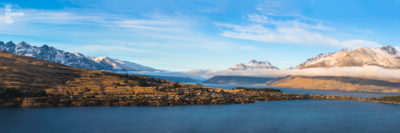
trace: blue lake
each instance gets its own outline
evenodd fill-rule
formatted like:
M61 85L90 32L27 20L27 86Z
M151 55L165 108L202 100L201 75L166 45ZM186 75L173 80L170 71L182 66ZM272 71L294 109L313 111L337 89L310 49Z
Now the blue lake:
M184 133L193 132L301 132L369 132L373 133L380 132L388 133L393 132L400 132L398 126L400 122L400 106L396 105L370 102L348 101L308 100L295 100L291 101L264 101L251 104L217 105L162 106L163 107L73 107L51 108L10 108L0 109L0 128L2 133L14 132L29 133L69 133L92 132L110 132L114 133L123 132L129 133L138 132L182 132ZM318 91L310 91L313 93L321 93ZM359 96L366 96L362 92ZM302 90L288 90L287 91L300 91ZM334 94L343 92L330 92Z

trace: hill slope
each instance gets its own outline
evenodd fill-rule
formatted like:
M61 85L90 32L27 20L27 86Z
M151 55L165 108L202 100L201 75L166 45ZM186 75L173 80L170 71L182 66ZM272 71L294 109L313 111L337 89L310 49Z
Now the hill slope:
M349 77L345 77L323 76L288 76L277 80L273 82L271 82L270 86L273 87L288 88L307 89L330 90L350 91L371 92L396 93L400 93L400 80L382 79L363 78Z
M127 85L132 86L150 86L161 85L164 83L169 83L171 82L158 79L150 78L143 76L116 74L108 72L90 70L66 66L64 65L36 59L36 58L13 54L5 52L0 52L0 76L0 87L7 89L15 89L23 91L28 90L44 90L48 91L61 92L66 90L71 91L75 89L81 89L82 87L97 86L96 88L103 86L115 86L115 84L119 84L119 86Z

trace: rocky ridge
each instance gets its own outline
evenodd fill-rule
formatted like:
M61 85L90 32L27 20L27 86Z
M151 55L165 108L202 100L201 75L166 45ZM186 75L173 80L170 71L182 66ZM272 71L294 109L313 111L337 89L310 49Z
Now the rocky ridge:
M384 47L380 47L372 49L370 48L364 48L360 47L349 50L345 49L335 53L331 53L321 54L309 59L303 63L299 64L296 68L302 69L305 68L313 68L330 67L334 67L357 66L361 66L370 65L379 66L385 68L396 69L400 68L400 53L392 46L386 46Z
M99 70L123 71L157 71L156 69L144 66L131 62L127 61L123 61L106 57L101 57L95 58L86 56L80 53L72 53L54 48L47 45L44 45L40 47L33 46L23 41L17 44L10 42L5 43L0 40L0 50L6 51L8 52L26 56L30 56L39 59L66 65L76 67L88 69Z

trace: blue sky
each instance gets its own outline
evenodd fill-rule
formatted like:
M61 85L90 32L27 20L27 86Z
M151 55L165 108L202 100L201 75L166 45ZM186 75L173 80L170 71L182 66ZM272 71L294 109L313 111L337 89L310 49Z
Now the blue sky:
M18 42L23 40L38 46L46 44L72 52L79 52L91 56L106 56L130 61L160 69L179 71L206 69L218 70L225 69L239 62L247 62L252 59L270 61L273 65L283 68L294 66L320 53L337 51L344 48L365 47L376 47L387 45L400 46L400 40L398 36L400 29L400 0L387 0L383 1L363 0L286 0L279 1L263 0L150 0L143 1L131 0L33 0L1 0L0 5L0 40L7 41L11 40ZM11 6L11 12L6 13L5 6Z

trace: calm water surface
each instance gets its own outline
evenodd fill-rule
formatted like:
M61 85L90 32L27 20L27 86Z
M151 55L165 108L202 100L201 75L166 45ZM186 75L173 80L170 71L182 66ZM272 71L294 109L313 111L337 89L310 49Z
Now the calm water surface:
M374 133L379 132L385 133L396 132L400 132L399 124L400 122L400 106L396 105L370 102L348 101L308 100L294 100L292 101L279 101L259 102L252 104L216 105L162 106L164 107L74 107L52 108L12 108L0 109L0 131L6 133L10 132L33 133L69 133L92 132L110 132L114 133L123 132L129 133L138 132L181 132L185 133L194 132L301 132L368 132Z

